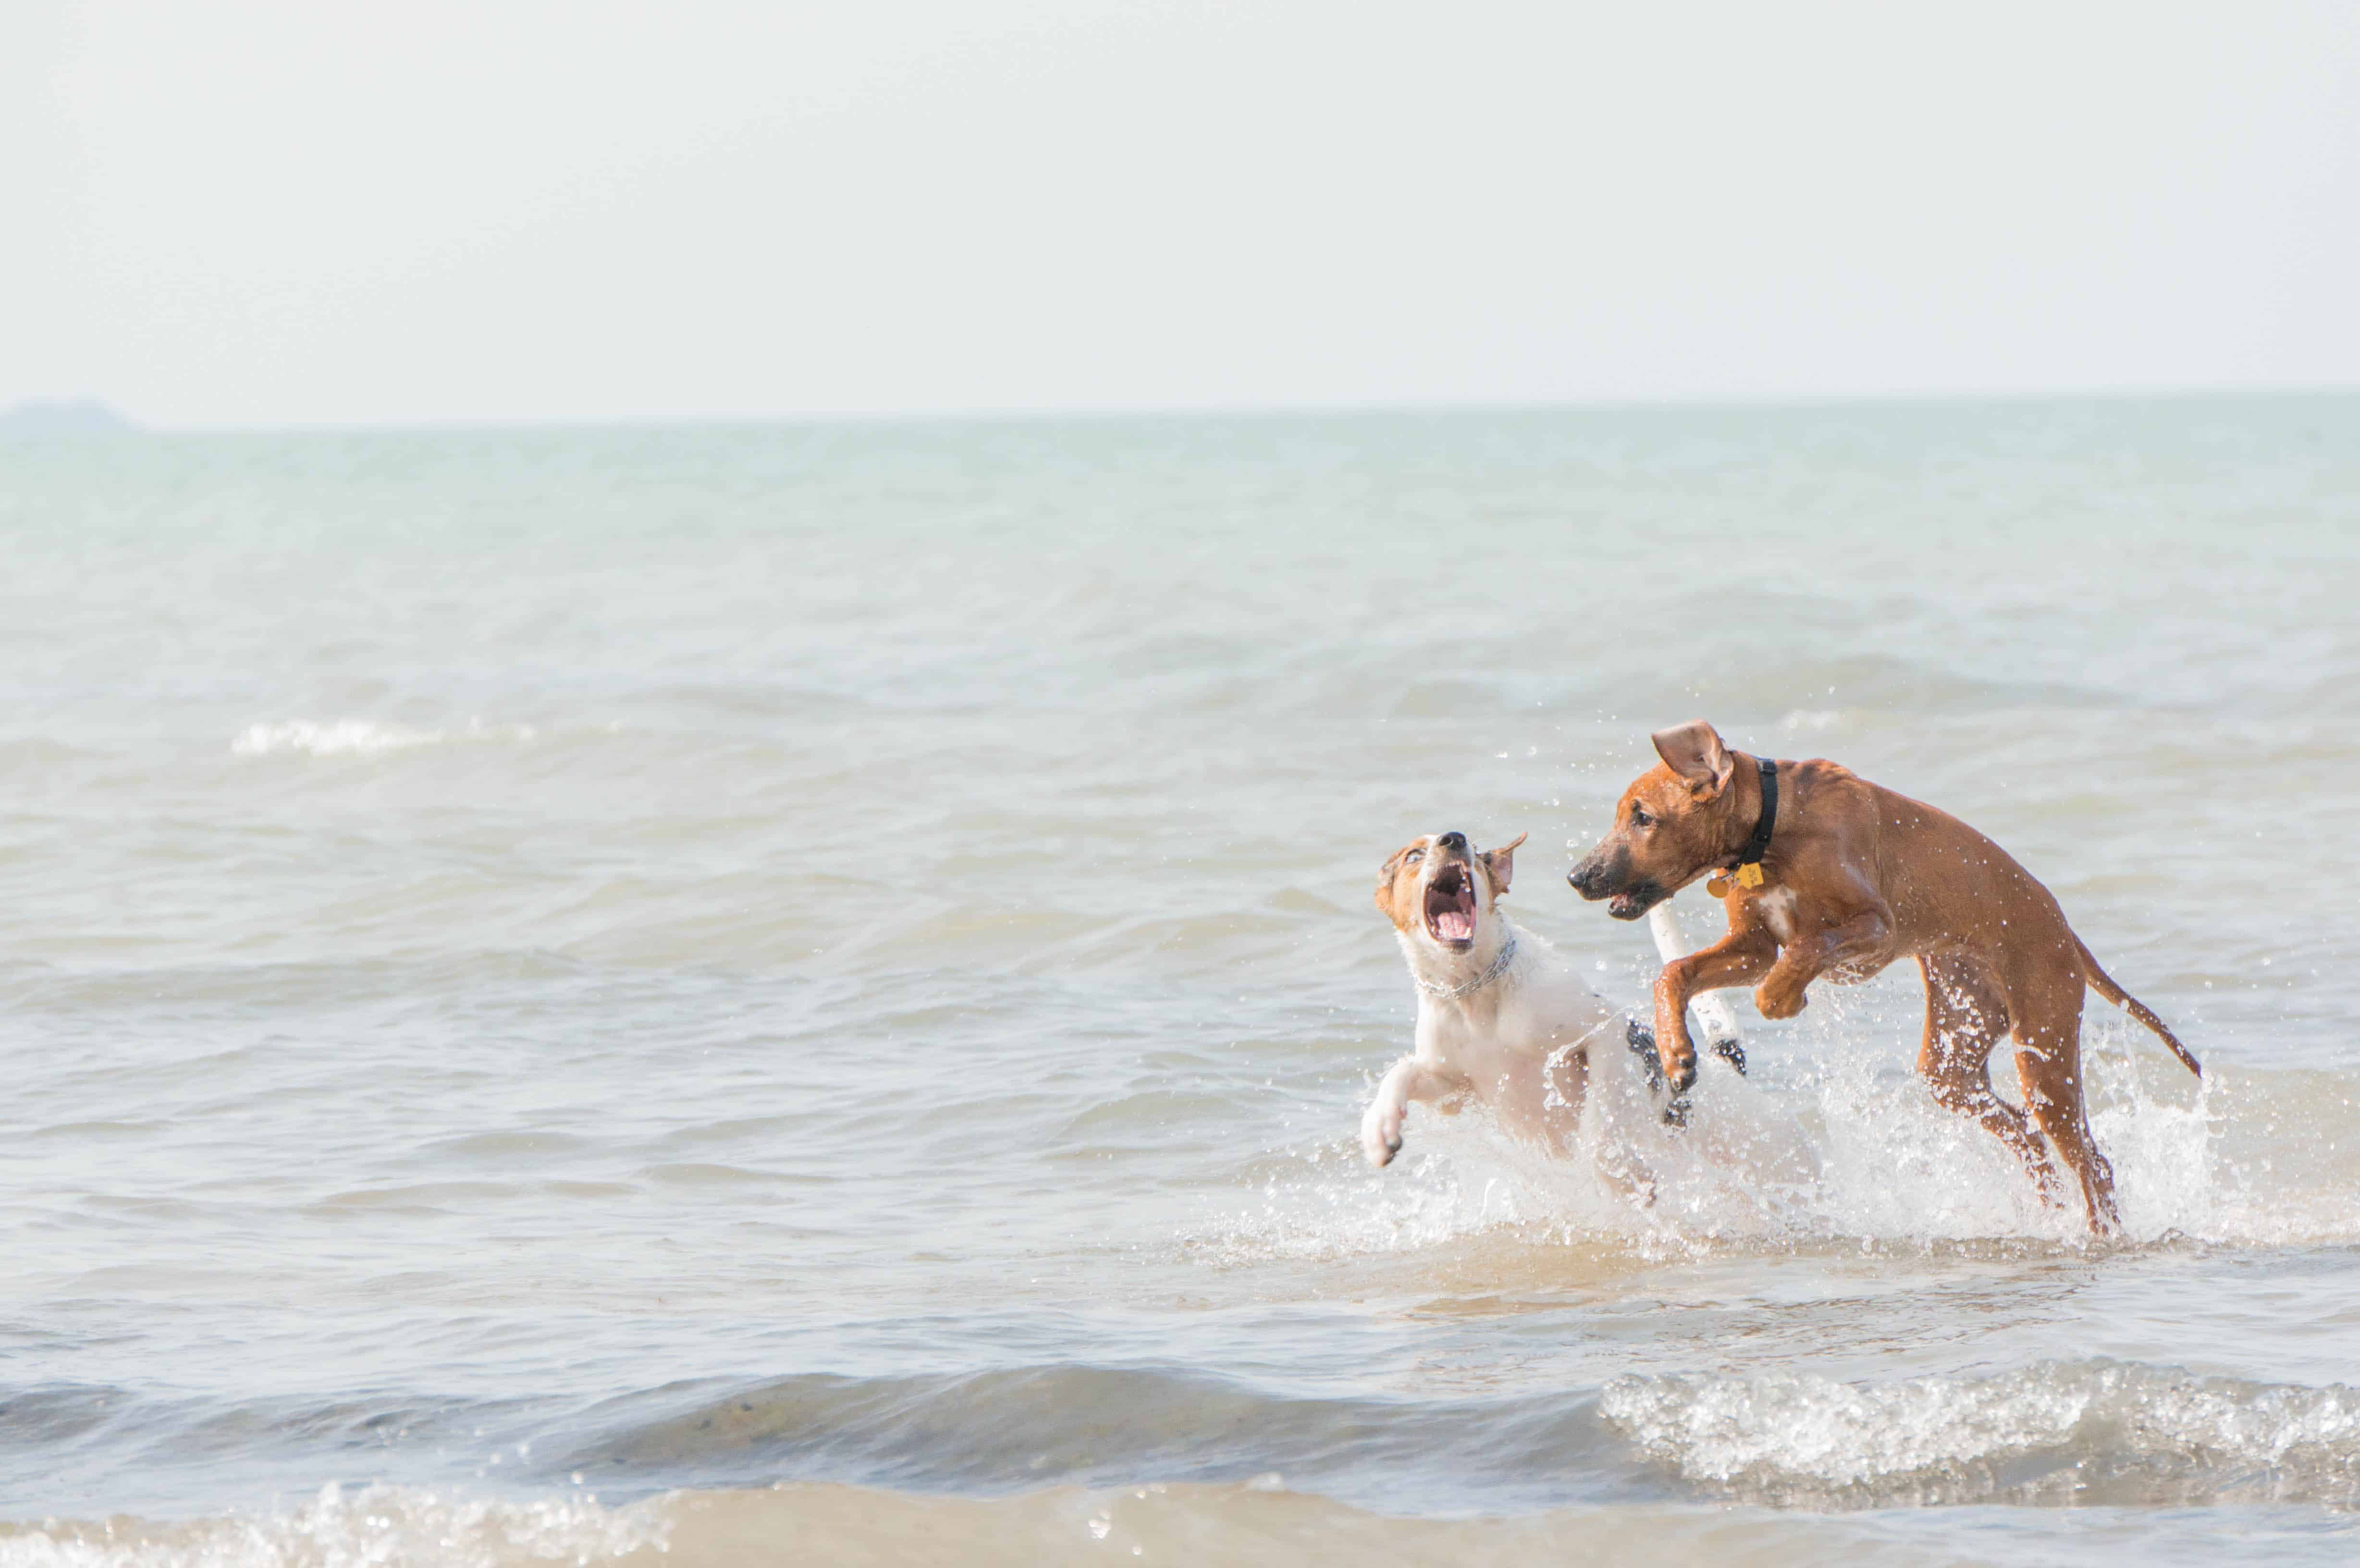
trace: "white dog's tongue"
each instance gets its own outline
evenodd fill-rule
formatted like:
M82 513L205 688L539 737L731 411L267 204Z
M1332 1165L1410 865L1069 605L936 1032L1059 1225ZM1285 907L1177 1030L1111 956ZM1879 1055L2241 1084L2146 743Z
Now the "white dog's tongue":
M1470 941L1472 936L1472 918L1469 913L1454 909L1440 912L1436 916L1434 923L1437 935L1445 941Z

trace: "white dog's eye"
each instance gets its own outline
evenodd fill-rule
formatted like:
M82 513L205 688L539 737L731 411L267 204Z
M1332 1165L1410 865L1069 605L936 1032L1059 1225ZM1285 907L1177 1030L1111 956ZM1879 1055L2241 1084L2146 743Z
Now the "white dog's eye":
M1425 853L1423 849L1414 848L1405 852L1404 857L1404 865L1415 864L1422 860Z

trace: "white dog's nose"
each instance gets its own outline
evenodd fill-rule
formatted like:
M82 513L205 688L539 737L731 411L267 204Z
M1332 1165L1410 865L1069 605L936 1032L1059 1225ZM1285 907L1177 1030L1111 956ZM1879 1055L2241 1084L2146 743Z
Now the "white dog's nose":
M1437 847L1461 852L1468 848L1468 839L1462 832L1451 831L1437 837Z

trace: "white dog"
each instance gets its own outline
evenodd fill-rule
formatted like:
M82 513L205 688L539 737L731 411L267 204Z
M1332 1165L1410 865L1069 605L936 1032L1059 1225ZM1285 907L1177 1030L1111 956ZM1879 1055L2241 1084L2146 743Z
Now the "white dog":
M1420 1101L1452 1115L1470 1098L1490 1105L1509 1135L1561 1157L1573 1150L1593 1072L1609 1066L1629 1071L1626 1016L1602 1003L1557 950L1513 924L1496 907L1511 882L1513 852L1525 838L1475 855L1462 832L1421 836L1386 861L1375 891L1375 905L1391 919L1421 997L1415 1051L1388 1070L1362 1119L1362 1144L1371 1163L1384 1167L1400 1151L1408 1105ZM1612 1053L1594 1064L1592 1051Z

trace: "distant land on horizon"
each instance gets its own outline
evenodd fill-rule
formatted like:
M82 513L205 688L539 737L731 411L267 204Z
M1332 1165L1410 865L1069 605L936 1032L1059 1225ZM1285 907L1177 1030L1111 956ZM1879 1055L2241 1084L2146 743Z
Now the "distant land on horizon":
M0 438L33 438L126 434L138 429L115 410L95 399L27 401L0 413Z

